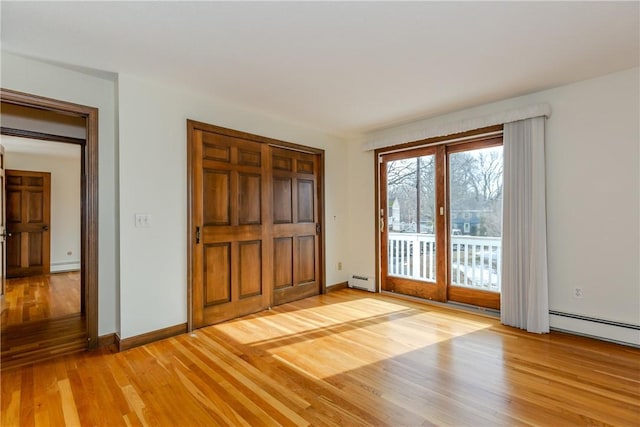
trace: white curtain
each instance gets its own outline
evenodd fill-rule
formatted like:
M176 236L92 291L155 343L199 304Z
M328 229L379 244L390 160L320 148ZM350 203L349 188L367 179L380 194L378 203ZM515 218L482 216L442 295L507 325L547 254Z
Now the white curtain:
M545 117L534 118L504 124L504 182L503 205L503 231L502 246L503 250L501 304L501 319L502 323L536 333L549 333L546 221L544 140L545 126Z

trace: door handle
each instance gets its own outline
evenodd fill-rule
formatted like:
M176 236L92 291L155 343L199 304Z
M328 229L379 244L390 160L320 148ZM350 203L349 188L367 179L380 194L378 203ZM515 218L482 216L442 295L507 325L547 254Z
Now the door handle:
M196 228L196 244L198 244L200 243L200 239L201 235L200 228L198 225Z
M48 231L49 229L48 225L43 225L42 227L42 231Z

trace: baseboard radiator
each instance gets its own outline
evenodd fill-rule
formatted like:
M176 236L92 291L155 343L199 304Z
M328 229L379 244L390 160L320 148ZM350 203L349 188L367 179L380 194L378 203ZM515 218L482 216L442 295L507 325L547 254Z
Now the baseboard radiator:
M52 262L50 265L50 273L60 272L64 272L77 271L81 269L81 264L79 260L73 261Z
M640 325L603 319L576 314L550 310L550 325L552 330L567 332L572 334L581 335L640 348Z
M358 275L352 275L348 281L348 285L350 288L364 290L371 292L375 292L376 288L375 282L375 278L370 276Z
M613 326L635 330L640 331L640 325L631 324L592 317L581 315L563 312L551 310L550 309L549 314L552 315L564 317L581 320Z

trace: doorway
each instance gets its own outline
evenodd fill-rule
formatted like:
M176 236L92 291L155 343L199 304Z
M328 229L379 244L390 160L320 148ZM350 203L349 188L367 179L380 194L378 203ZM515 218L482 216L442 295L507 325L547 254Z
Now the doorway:
M502 203L502 136L495 134L459 139L426 146L393 151L378 150L379 168L379 252L381 290L442 302L450 301L495 309L500 308Z
M55 229L50 229L51 225L36 218L45 200L40 198L36 183L48 181L44 175L25 174L23 168L7 172L4 182L6 187L11 193L8 197L29 199L13 207L9 213L12 219L7 224L6 260L14 266L12 273L20 276L39 273L29 286L48 286L60 293L65 287L73 288L78 295L71 299L68 293L59 297L60 301L74 300L78 302L62 310L73 313L61 316L54 313L38 313L33 316L44 318L6 326L3 294L2 368L45 359L56 355L98 347L97 312L97 244L98 240L97 229L98 218L97 201L97 109L8 90L1 89L1 98L3 111L1 132L4 140L10 138L25 146L37 145L47 151L61 145L77 153L77 216L77 244L73 246L67 242L63 244L69 259L63 259L56 255L56 262L38 259L51 233L69 237L70 233L56 221ZM83 138L71 137L55 130L65 126L54 126L43 130L33 116L59 117L62 123L69 120L80 121L84 129ZM17 110L26 111L22 117L15 117ZM21 205L20 213L14 208ZM22 218L23 214L28 218L25 222ZM12 231L11 221L16 229Z
M189 330L263 310L270 307L325 292L323 264L324 253L323 236L323 150L298 145L188 120L189 222L188 246L189 274Z

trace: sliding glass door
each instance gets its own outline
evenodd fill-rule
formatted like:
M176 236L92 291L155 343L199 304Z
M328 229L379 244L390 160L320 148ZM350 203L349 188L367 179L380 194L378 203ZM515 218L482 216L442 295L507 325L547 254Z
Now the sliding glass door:
M412 150L411 154L405 153L396 153L383 156L381 206L380 218L382 237L382 251L385 255L385 261L381 264L384 277L383 289L426 298L440 300L438 282L443 279L438 263L437 236L443 231L436 210L439 205L437 189L437 150L433 148Z
M414 149L393 153L380 153L379 199L380 203L380 265L382 290L445 302L449 300L499 309L500 287L502 207L502 138L494 138L478 141Z

